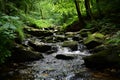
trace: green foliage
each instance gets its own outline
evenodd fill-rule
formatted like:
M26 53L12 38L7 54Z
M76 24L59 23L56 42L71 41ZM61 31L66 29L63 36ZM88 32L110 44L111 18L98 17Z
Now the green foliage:
M119 32L115 32L117 33L115 34L111 37L109 39L108 38L106 42L107 44L120 45L120 31L117 31Z
M50 20L38 19L37 19L32 16L31 16L28 14L21 13L21 16L24 23L29 26L38 28L51 27L53 25L51 21Z
M19 21L19 17L15 16L10 16L2 14L0 16L0 45L1 43L0 48L0 63L3 63L7 56L8 58L11 54L11 50L14 39L19 36L20 39L23 39L24 37L24 35L22 29L22 23L23 22Z
M116 27L116 25L109 20L111 19L107 19L103 18L104 19L99 19L95 21L95 20L88 22L87 21L87 25L84 27L89 29L91 28L94 28L95 30L105 34L112 32Z
M76 22L78 19L78 17L76 16L72 17L74 18L70 18L66 23L65 22L61 28L62 32L63 31L67 29L69 25L76 23Z
M101 39L103 43L104 35L102 34L97 32L92 34L89 32L88 31L88 36L84 41L85 45L86 44L92 41L100 41L101 43Z

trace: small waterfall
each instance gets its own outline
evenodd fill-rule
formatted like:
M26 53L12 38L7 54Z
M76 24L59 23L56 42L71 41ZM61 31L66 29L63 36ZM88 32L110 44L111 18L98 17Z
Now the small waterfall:
M62 47L61 44L63 43L58 43L60 44L56 44L58 49L57 53L55 54L59 54L70 55L77 55L86 56L90 55L89 51L87 50L86 46L85 46L82 44L78 44L78 50L74 51L71 51L71 49L67 47Z

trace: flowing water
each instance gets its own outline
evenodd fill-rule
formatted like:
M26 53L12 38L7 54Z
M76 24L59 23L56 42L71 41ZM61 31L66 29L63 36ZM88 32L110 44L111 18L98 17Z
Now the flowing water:
M50 43L55 45L57 45L58 51L52 54L48 55L44 54L44 59L42 59L35 61L31 62L17 63L12 63L8 65L3 67L2 70L0 74L0 80L114 80L119 80L119 79L108 77L104 76L106 77L101 76L101 74L99 74L95 76L92 71L91 71L88 69L83 65L84 61L83 61L82 57L90 55L88 50L86 50L84 45L80 44L79 43L78 50L76 51L71 51L69 48L63 47L60 46L61 43ZM55 58L56 54L57 56L58 54L62 54L72 56L74 57L74 59L68 60L64 60Z

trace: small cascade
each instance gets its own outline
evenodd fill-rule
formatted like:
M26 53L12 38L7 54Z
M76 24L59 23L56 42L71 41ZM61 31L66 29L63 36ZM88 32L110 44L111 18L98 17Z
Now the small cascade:
M89 50L87 50L86 46L82 44L78 44L78 50L74 51L70 51L72 50L67 47L63 47L59 44L61 43L57 44L57 46L58 50L56 54L59 54L70 55L68 54L73 55L71 54L76 55L85 56L89 56L90 55Z

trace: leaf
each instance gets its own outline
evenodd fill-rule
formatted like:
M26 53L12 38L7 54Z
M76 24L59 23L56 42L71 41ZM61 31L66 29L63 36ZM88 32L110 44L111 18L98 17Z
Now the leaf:
M14 20L19 20L20 18L16 16L11 16L10 18Z
M4 29L8 29L10 25L10 24L11 23L7 22L2 26Z

